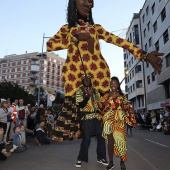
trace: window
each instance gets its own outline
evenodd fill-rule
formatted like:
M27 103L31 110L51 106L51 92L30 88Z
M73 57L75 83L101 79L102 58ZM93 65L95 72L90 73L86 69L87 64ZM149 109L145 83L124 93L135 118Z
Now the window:
M139 44L139 34L138 25L134 25L134 32L133 39L135 40L133 40L136 45Z
M163 22L165 20L166 16L166 9L164 8L161 13L161 21Z
M146 37L146 29L144 29L143 34L144 32L144 37Z
M170 53L165 57L166 59L166 67L169 67L170 65Z
M152 16L154 14L155 10L155 2L152 6L151 11L152 9Z
M170 97L170 81L169 81L165 83L165 93L166 99L169 99Z
M154 34L157 30L157 22L156 20L153 26L154 32Z
M155 44L155 50L158 51L159 51L159 39Z
M137 82L136 80L136 88L142 88L142 80L138 80Z
M145 21L145 13L142 17L143 24Z
M134 77L134 69L132 72L132 77Z
M26 64L30 63L29 62L29 60L26 60Z
M155 72L152 72L151 76L152 74L152 82L155 81Z
M25 63L24 62L22 59L21 64L21 65Z
M136 74L140 72L141 70L141 65L137 65L135 68L135 72Z
M147 6L146 11L146 15L148 15L149 11L149 6Z
M149 62L146 62L146 66L148 69L149 66Z
M150 83L150 76L151 75L147 76L147 82L149 86Z
M147 25L148 31L150 30L150 20Z
M164 45L169 39L168 28L163 34Z
M149 39L149 47L151 47L152 43L152 39L150 37Z

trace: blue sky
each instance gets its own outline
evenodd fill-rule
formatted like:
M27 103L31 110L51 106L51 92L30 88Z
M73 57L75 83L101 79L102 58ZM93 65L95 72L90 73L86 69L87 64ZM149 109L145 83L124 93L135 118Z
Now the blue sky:
M42 47L43 33L47 37L51 37L59 30L62 25L66 23L66 12L68 0L26 0L1 0L0 3L0 58L2 58L6 55L15 54L24 54L26 50L29 53L37 51L41 52ZM117 31L128 27L132 18L133 13L138 13L143 6L145 0L122 0L118 1L114 0L94 0L94 4L93 13L94 22L102 25L107 31L112 32L116 35L124 36L126 32ZM111 72L111 76L117 76L121 81L124 77L123 64L124 64L123 57L123 49L113 45L105 43L104 41L101 41L101 47L102 53L108 64L110 68ZM61 51L57 51L56 54L59 54L61 57L66 58L66 50ZM45 43L46 41L49 39L45 39ZM46 50L44 45L44 51ZM122 90L124 87L122 84Z

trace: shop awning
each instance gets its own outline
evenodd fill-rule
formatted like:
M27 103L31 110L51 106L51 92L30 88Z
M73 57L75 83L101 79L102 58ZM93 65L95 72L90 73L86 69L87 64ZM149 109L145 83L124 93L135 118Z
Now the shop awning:
M45 86L41 87L46 91L51 94L56 94L55 90L51 88L47 87L43 87Z

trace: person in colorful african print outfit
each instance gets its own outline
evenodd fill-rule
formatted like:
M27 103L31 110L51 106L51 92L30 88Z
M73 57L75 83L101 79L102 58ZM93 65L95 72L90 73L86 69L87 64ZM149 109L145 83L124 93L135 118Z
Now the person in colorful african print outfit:
M47 45L47 51L55 51L64 49L68 49L67 52L67 58L64 65L62 69L62 75L64 83L65 95L70 96L74 95L76 91L81 85L81 77L84 73L84 71L92 77L92 83L96 89L103 92L107 92L109 90L110 76L110 72L109 67L106 62L101 53L100 45L99 40L101 39L107 42L123 48L131 53L135 56L140 60L149 62L152 66L155 69L156 73L160 73L162 65L161 66L162 60L158 56L164 55L155 51L148 54L138 47L132 43L113 34L107 31L99 24L94 24L92 14L93 0L69 0L68 4L67 13L67 18L68 24L62 26L58 32L54 36L48 40ZM82 66L82 61L84 62ZM81 62L80 56L82 60Z
M90 143L92 137L95 136L97 140L97 150L96 148L97 154L97 162L102 164L104 165L108 165L108 163L106 160L106 151L105 140L102 136L102 121L101 123L102 116L99 111L98 104L101 98L99 92L92 86L91 79L89 75L83 75L82 78L82 85L76 92L76 104L79 108L78 115L80 115L82 122L82 129L83 133L82 140L78 157L75 166L79 168L81 167L81 162L88 162L88 151Z
M123 163L127 160L126 153L126 123L131 126L133 126L135 122L134 117L132 111L133 111L132 107L128 101L127 100L126 95L123 94L120 85L119 81L117 77L112 77L111 80L110 85L111 91L103 96L100 102L99 103L99 108L101 109L103 116L102 120L103 120L104 125L103 130L103 136L108 142L108 144L109 164L106 168L106 170L110 170L114 167L113 160L113 152L118 156L120 157L121 163L120 161L121 170L126 170L125 164Z
M127 50L135 56L140 60L149 62L155 70L156 74L161 72L162 63L162 59L157 56L164 55L155 51L148 54L144 51L132 43L113 34L107 31L99 24L95 24L93 20L92 15L93 0L69 0L68 4L67 13L67 20L68 24L63 25L57 33L53 37L48 40L47 45L47 50L48 52L60 50L67 49L67 58L62 69L62 79L63 77L65 96L70 97L75 95L75 93L81 85L81 77L85 72L91 76L91 80L94 87L99 91L104 93L109 90L110 76L110 72L109 67L106 62L101 53L99 40L102 39L108 43L114 44ZM67 122L67 115L65 118L63 113L62 119L63 123L68 125ZM64 126L60 129L58 125L56 130L62 134ZM62 142L65 139L61 137Z

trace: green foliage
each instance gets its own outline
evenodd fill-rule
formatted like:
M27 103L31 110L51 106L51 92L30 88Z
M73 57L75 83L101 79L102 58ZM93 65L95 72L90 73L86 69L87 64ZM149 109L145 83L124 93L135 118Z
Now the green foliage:
M0 85L0 98L4 98L6 99L11 98L9 99L13 102L16 99L23 99L25 104L28 104L35 105L35 97L32 95L28 94L28 92L26 91L21 87L17 84L15 82L14 84L10 82L4 81L5 82L1 82Z

